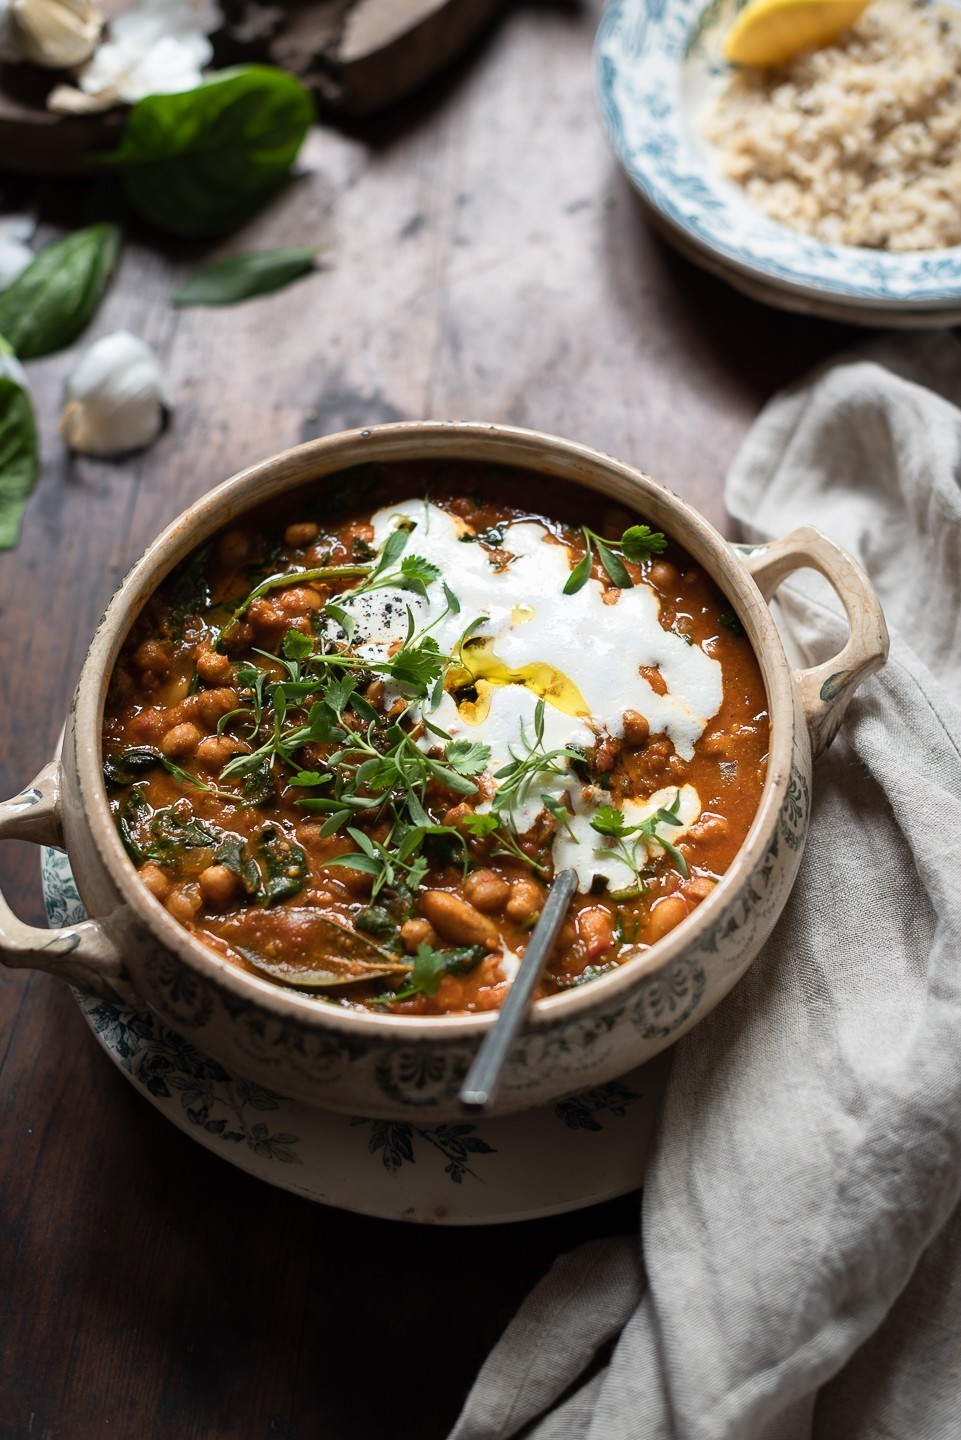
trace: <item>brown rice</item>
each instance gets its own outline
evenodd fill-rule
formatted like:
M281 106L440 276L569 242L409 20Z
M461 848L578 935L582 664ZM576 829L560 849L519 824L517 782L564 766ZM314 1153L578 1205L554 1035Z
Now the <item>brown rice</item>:
M782 68L734 70L709 108L703 132L719 148L724 173L742 185L754 203L771 218L828 242L902 251L961 245L961 12L919 0L876 0L853 27L831 45L801 54Z

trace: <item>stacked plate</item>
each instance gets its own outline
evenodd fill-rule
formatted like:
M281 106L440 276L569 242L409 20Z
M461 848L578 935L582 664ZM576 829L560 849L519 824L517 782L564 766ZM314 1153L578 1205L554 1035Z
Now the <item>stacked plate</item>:
M600 25L595 46L596 76L602 116L617 157L640 194L651 219L679 251L755 299L779 307L850 323L891 327L939 327L961 323L961 248L906 252L892 252L826 243L792 230L760 213L741 188L723 175L709 143L699 132L698 117L727 72L721 42L744 0L678 0L611 0Z

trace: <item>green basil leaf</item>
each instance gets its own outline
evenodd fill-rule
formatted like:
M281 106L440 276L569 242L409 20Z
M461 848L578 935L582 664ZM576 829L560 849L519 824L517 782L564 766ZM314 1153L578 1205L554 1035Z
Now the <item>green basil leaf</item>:
M288 247L245 255L207 266L196 273L172 298L172 304L179 307L228 305L281 289L314 269L318 251L313 247Z
M315 115L309 91L296 78L277 68L253 65L220 71L191 91L147 96L131 108L120 147L96 162L118 170L126 197L137 213L160 229L185 238L203 238L226 233L245 221L281 189Z
M0 330L20 358L27 359L45 355L71 344L85 328L97 310L108 281L116 266L122 235L118 227L108 224L97 224L75 232L46 246L10 287L0 295Z
M37 478L38 468L38 442L36 424L30 396L12 373L4 372L0 360L0 549L12 549L18 541L23 513ZM4 347L0 339L0 357Z
M589 578L592 566L592 557L589 549L572 571L563 589L563 594L570 595L577 593L585 584Z

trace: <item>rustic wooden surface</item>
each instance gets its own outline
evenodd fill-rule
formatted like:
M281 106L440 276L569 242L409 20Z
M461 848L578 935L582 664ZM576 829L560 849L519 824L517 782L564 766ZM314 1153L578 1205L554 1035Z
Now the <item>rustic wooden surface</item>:
M200 258L193 252L164 253L133 238L93 334L125 326L158 347L178 403L171 427L147 454L119 464L67 459L53 424L71 352L29 365L44 434L45 464L17 552L0 555L0 786L11 795L50 757L90 635L115 583L153 534L204 489L254 459L327 430L395 417L500 419L577 437L645 467L723 525L722 476L751 420L769 393L853 338L848 331L759 307L677 258L650 233L606 146L594 106L590 52L597 7L531 1L510 6L483 45L412 106L350 135L319 129L308 144L303 175L273 208L219 252L310 241L327 247L324 270L283 293L228 310L172 310L168 296ZM245 1177L177 1132L143 1102L96 1048L68 992L46 977L6 971L0 990L0 1439L239 1440L256 1437L430 1440L445 1435L482 1358L527 1289L564 1247L637 1223L636 1196L572 1217L483 1231L410 1229L317 1207ZM36 851L8 843L0 847L0 881L25 919L41 919ZM48 222L77 220L83 198L63 185L40 196Z

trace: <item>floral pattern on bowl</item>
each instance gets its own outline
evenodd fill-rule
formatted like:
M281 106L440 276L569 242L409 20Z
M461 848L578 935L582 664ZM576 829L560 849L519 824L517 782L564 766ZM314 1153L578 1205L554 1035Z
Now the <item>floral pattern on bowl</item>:
M600 24L595 47L596 84L603 121L619 161L645 201L667 226L729 267L798 294L842 297L853 304L882 309L938 307L961 300L961 247L920 252L894 253L822 242L789 229L763 215L737 185L723 176L707 141L698 134L697 117L712 90L724 79L721 41L742 0L642 0L611 0Z
M422 1123L336 1114L292 1100L234 1073L178 1034L147 1007L124 1006L77 990L73 991L96 1040L136 1089L180 1129L246 1172L317 1201L379 1217L417 1222L462 1224L512 1221L576 1209L632 1191L641 1184L648 1142L668 1063L665 1055L625 1077L539 1109L504 1118ZM86 918L65 853L46 847L41 852L41 872L47 916L53 926L77 924Z

